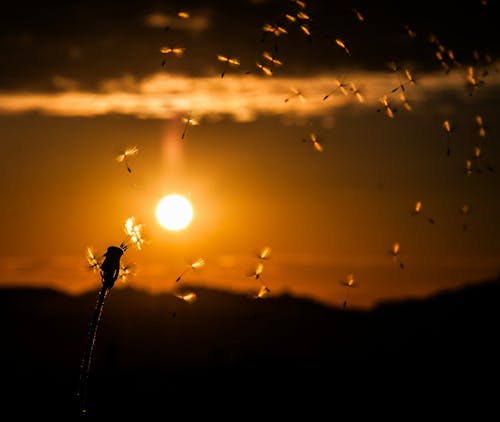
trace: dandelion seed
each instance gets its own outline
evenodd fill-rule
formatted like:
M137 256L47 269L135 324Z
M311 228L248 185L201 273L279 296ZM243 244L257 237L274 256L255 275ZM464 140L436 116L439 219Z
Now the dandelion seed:
M405 23L404 28L410 38L416 38L417 35L416 32L407 25Z
M175 293L174 295L178 298L190 304L191 304L196 301L197 297L196 293L192 292L187 292L189 293Z
M257 68L258 68L267 76L272 76L273 74L272 69L269 67L265 66L258 62L256 64Z
M336 80L337 87L336 87L322 98L325 100L335 92L338 90L344 94L344 95L348 95L348 91L344 88L347 86L347 83L344 83L337 79Z
M183 117L182 120L185 124L181 137L181 141L182 140L184 139L187 132L189 126L195 126L199 124L199 121L192 118L190 113L187 117Z
M355 8L353 8L352 11L355 15L358 21L360 22L364 22L365 20L365 18L360 11L359 11Z
M399 95L399 99L400 99L402 103L404 108L408 111L412 111L412 108L410 104L406 98L405 94L401 92Z
M348 302L349 290L357 285L355 279L354 274L350 274L349 273L345 279L340 281L340 285L341 284L346 287L346 293L345 298L343 304L343 308L344 310L347 306Z
M400 250L400 244L397 242L395 242L392 247L391 251L390 252L394 261L397 262L400 268L400 269L404 269L404 265L399 256Z
M469 205L465 204L463 204L460 209L460 211L462 218L462 229L463 231L467 230L468 226L468 217L471 211Z
M343 49L345 53L349 56L351 54L345 43L340 39L336 39L335 41L338 46Z
M414 206L410 213L413 215L422 215L429 223L434 224L436 220L423 214L422 213L422 202L418 201L417 201Z
M261 299L265 297L265 296L269 294L270 290L267 286L262 285L259 290L256 296L253 296L257 299Z
M262 260L266 260L270 258L271 254L271 248L268 246L264 246L264 247L260 249L256 255L257 257L258 258Z
M188 264L187 268L177 277L176 282L182 281L181 280L181 279L187 271L191 270L195 271L199 269L205 265L205 262L203 258L198 258L198 259Z
M142 224L136 223L135 217L131 216L126 220L124 228L126 235L127 233L127 238L121 243L120 247L125 251L129 246L128 242L130 242L137 247L138 251L142 249L142 245L145 243L145 239L143 237L143 233L144 225Z
M248 272L247 271L247 276L252 277L253 277L257 280L261 278L263 273L264 265L260 262L258 262L255 267L255 268Z
M139 150L136 146L132 146L125 149L125 151L119 154L115 159L119 162L124 162L128 172L131 173L132 171L128 163L127 157L129 157L133 156L137 154Z
M442 124L443 129L444 129L447 134L451 134L455 132L455 125L450 122L449 120L445 120ZM451 146L450 148L451 137L448 137L447 140L447 156L449 157L451 154Z
M379 99L379 101L383 106L386 113L387 117L392 118L390 119L394 118L395 110L390 105L387 99L387 96L383 96L383 97ZM383 110L381 109L377 109L377 112L381 112Z
M240 61L236 58L232 58L224 56L218 53L217 58L217 59L225 64L224 69L221 74L221 78L223 78L227 70L228 66L232 66L235 67L240 66Z
M475 120L478 131L478 135L481 137L485 137L486 136L486 132L482 116L478 115L476 115Z
M313 147L315 151L319 152L323 152L324 150L323 146L322 145L319 141L315 133L311 133L309 137L310 142L311 142ZM307 139L303 139L302 142L306 143L307 141L308 143Z
M182 19L188 19L190 16L191 15L187 12L183 11L179 11L177 14L178 17Z
M288 102L290 99L295 98L299 98L300 101L303 102L305 101L305 97L303 96L302 92L294 88L291 89L291 90L293 94L288 97L284 100L284 102Z
M352 93L356 98L359 103L364 103L364 97L360 91L356 87L354 83L351 83L350 85L350 89Z

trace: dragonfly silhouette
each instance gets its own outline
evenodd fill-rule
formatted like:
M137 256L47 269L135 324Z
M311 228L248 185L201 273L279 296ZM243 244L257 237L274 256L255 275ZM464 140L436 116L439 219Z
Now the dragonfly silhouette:
M119 162L124 162L128 172L131 173L132 171L128 163L127 157L129 157L133 156L137 154L139 150L136 146L132 146L127 148L115 158Z
M411 214L414 215L422 215L429 223L433 224L435 223L435 219L432 218L423 214L422 211L422 206L423 208L422 202L418 201L417 201L411 211Z
M87 340L81 364L79 382L77 394L80 405L80 411L82 415L87 413L87 390L89 374L93 356L97 332L103 309L105 299L117 280L120 276L125 277L130 270L129 266L122 266L120 261L124 253L131 245L135 245L139 250L144 240L142 233L142 225L136 223L134 217L130 217L125 224L125 230L127 237L121 242L120 246L109 246L105 254L102 256L103 260L96 258L91 248L87 248L87 261L91 269L100 274L102 285L97 301L87 336Z
M199 269L205 265L205 262L203 258L198 258L188 264L186 269L182 271L182 273L176 278L176 282L182 281L181 280L181 279L187 271L191 270L195 271Z

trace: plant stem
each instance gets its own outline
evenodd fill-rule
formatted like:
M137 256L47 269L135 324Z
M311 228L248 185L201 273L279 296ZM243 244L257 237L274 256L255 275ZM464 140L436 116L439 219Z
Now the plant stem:
M81 364L81 368L78 391L77 395L80 402L80 410L81 414L86 414L87 388L89 373L92 361L97 331L101 317L105 298L109 292L109 288L103 285L100 291L89 330L83 358Z

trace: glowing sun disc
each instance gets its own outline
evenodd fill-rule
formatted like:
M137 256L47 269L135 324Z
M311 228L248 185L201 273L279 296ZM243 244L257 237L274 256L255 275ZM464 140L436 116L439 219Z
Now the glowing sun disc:
M169 194L160 200L156 208L156 217L160 225L166 229L172 231L178 231L187 227L191 221L193 216L193 209L191 203L184 196L176 194Z

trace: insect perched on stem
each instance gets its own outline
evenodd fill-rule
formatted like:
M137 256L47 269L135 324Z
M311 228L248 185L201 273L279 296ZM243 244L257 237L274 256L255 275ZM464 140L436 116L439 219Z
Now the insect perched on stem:
M119 277L125 277L130 272L130 268L122 266L120 261L124 253L131 245L135 245L139 250L144 242L142 231L143 225L135 223L135 217L130 217L125 224L125 230L127 237L121 242L120 246L109 246L106 252L103 256L104 260L102 262L96 257L91 248L87 248L87 261L91 269L100 274L102 285L97 301L87 336L87 340L81 364L79 382L77 396L79 400L80 407L80 411L82 415L87 413L87 390L89 374L92 361L98 327L102 314L105 299Z

